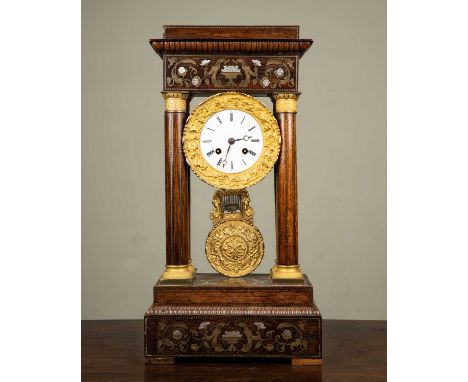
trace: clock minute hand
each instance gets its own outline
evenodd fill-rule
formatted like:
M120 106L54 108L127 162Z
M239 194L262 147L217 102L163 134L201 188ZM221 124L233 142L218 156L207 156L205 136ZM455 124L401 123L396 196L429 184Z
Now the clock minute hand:
M253 137L251 136L247 136L246 134L243 138L235 139L235 141L239 141L242 140L246 141L250 139L251 138Z

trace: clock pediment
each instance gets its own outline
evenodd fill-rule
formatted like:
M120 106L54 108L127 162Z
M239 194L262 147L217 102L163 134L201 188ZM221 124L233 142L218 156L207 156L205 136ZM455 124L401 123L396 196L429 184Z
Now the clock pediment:
M163 60L164 73L163 84L164 91L179 90L189 91L196 95L205 95L225 91L237 91L259 95L268 95L274 92L298 92L298 72L299 60L314 42L310 39L299 39L299 26L164 26L164 39L153 39L149 41L153 49Z

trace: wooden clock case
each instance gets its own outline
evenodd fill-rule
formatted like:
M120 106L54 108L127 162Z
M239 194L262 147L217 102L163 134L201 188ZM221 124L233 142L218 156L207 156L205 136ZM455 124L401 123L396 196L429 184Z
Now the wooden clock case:
M165 181L166 203L166 269L154 288L154 299L144 318L144 345L146 362L154 364L173 363L175 358L198 357L249 357L290 358L293 364L320 365L322 358L322 320L320 312L314 303L312 286L307 276L302 274L298 260L298 246L296 137L295 133L298 92L298 72L299 60L312 44L311 39L299 39L299 26L164 26L164 39L151 39L150 44L163 61L163 96L165 100ZM252 274L239 278L231 278L216 274L197 274L190 257L190 192L189 169L182 151L182 131L189 112L189 102L192 97L219 93L226 91L242 92L255 96L270 96L274 104L274 113L281 131L281 151L275 168L276 262L270 275Z

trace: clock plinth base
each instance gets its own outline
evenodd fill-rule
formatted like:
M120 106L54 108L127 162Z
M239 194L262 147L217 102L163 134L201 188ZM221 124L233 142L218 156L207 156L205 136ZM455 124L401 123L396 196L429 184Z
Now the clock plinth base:
M158 281L154 288L154 302L145 313L145 352L146 362L156 364L169 363L178 358L216 357L239 358L289 358L294 365L319 365L322 357L321 331L322 323L320 312L314 303L312 286L306 276L301 280L273 281L269 275L250 275L235 279L214 274L198 274L191 280Z

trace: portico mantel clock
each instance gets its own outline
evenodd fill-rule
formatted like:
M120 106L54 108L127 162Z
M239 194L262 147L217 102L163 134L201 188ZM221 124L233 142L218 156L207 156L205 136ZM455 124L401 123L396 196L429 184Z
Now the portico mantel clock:
M145 315L145 355L147 363L172 363L176 358L197 357L244 357L289 358L293 364L320 365L322 357L321 334L321 315L313 300L313 290L307 276L301 272L298 260L298 219L296 153L296 122L299 60L312 44L312 39L299 39L299 26L164 26L164 39L150 39L150 44L163 61L163 97L165 101L166 268L154 287L154 300ZM198 274L190 257L190 171L214 188L213 209L209 216L213 224L205 243L199 243L216 273ZM276 258L269 275L252 273L262 261L268 261L261 232L254 224L254 211L247 189L258 183L273 169L275 174ZM189 113L189 101L195 97L210 95ZM259 100L260 96L271 96L274 105L272 112Z

